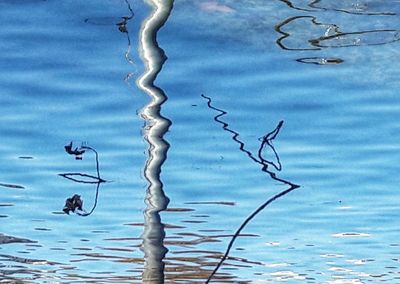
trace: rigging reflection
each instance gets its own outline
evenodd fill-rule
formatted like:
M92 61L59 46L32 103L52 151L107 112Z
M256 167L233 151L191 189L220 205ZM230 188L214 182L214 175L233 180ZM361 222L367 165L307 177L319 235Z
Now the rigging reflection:
M125 34L127 39L127 47L125 53L125 58L128 63L136 67L134 62L131 57L131 53L132 45L130 33L128 27L129 22L133 19L135 15L129 0L124 0L124 2L130 15L118 17L98 17L86 18L84 21L85 23L93 25L115 25L121 33ZM129 85L129 80L133 77L136 71L128 73L124 79Z
M304 14L290 17L282 21L275 26L275 30L281 35L276 41L277 45L284 50L297 51L321 51L330 48L342 48L366 46L386 45L400 40L400 29L390 27L384 28L376 28L377 26L382 27L382 24L376 25L368 25L372 28L365 28L364 24L362 28L357 28L357 25L351 25L351 31L342 31L345 27L339 28L338 24L320 22L317 18L317 13L329 11L333 14L342 12L355 15L358 23L367 16L391 16L396 15L399 9L398 5L390 5L383 3L377 4L370 1L327 1L319 0L311 1L307 4L297 4L296 1L279 0L292 9L305 12ZM339 64L344 62L344 59L334 56L310 56L296 59L297 62L310 64L325 65Z
M99 193L100 184L107 182L105 179L101 178L99 161L98 152L93 148L87 145L83 144L79 147L73 147L73 143L72 140L69 144L64 147L66 152L70 155L75 156L75 160L82 160L82 156L88 151L92 151L95 155L96 171L96 176L84 173L77 172L71 173L62 173L58 175L61 176L76 183L91 184L96 184L96 188L94 200L92 208L88 211L84 210L83 205L83 201L80 195L75 194L71 197L66 199L65 204L63 210L64 213L69 214L72 212L85 217L91 215L94 211L97 205Z
M228 124L220 118L228 113L227 112L212 105L212 99L202 94L202 97L207 100L207 107L220 113L213 118L217 123L221 124L224 130L232 134L232 139L241 147L239 149L247 155L252 160L256 163L262 166L261 170L269 175L272 179L288 186L286 189L276 194L263 203L246 218L236 231L230 241L224 254L205 283L209 283L222 265L225 260L227 259L236 239L238 238L240 234L249 222L253 219L270 204L281 197L300 187L300 186L277 176L274 170L281 171L282 167L278 154L275 149L273 142L283 125L283 121L279 122L275 129L260 138L261 143L256 156L251 151L246 149L245 143L239 139L239 133L230 128ZM274 155L275 161L271 161L265 156L267 150L271 150ZM273 170L271 170L271 166Z
M289 18L277 25L274 30L283 35L275 41L282 49L289 50L305 51L306 50L321 50L322 48L335 47L346 47L368 45L379 45L388 44L400 40L400 30L395 29L368 30L356 32L342 32L337 24L325 23L319 22L315 16L297 16ZM292 33L286 32L285 29L291 30ZM309 23L313 24L310 27Z
M173 7L173 0L147 0L146 2L152 6L153 10L150 16L145 19L141 27L140 36L140 47L139 52L145 66L145 73L137 80L137 85L150 97L150 101L141 112L141 115L145 121L144 132L144 138L149 145L148 158L144 168L144 175L148 182L148 186L145 199L145 202L147 206L144 212L144 230L141 237L143 241L142 246L145 261L142 279L143 283L164 283L164 258L168 250L164 245L165 232L164 225L161 221L160 212L167 208L169 201L163 190L163 184L161 180L161 168L166 159L169 146L168 142L163 138L171 125L171 121L161 115L161 106L167 99L167 97L162 89L153 84L166 59L164 52L159 46L156 39L157 33L167 20Z

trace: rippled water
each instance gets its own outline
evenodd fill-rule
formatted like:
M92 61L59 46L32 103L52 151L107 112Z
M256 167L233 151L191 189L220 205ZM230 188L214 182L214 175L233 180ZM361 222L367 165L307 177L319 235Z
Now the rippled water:
M397 94L399 74L400 2L365 1L272 1L190 0L138 2L123 0L83 1L1 0L0 11L3 26L0 32L0 114L0 168L0 280L7 283L204 283L209 280L214 283L400 283L398 227L399 194L396 186L398 180L400 99ZM99 168L96 172L96 151Z

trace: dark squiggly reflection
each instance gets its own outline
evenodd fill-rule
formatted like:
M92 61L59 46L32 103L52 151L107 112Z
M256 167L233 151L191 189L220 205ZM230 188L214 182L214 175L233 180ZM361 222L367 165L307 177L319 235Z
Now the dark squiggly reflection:
M357 15L388 16L393 16L398 14L395 12L394 8L397 3L389 2L391 3L384 3L384 1L379 1L379 8L376 1L370 1L366 0L362 1L358 0L337 0L333 1L319 0L309 1L309 3L302 7L294 1L284 0L278 0L284 3L291 8L296 10L309 12L322 11L334 11Z
M321 50L322 48L333 47L345 47L369 45L380 45L392 43L400 39L400 30L394 29L371 30L355 32L341 32L339 28L336 24L322 23L318 21L316 17L312 16L295 16L287 19L281 23L275 26L275 30L282 35L276 42L282 49L289 50ZM286 30L296 31L291 33L284 31Z
M127 27L128 22L134 17L134 13L132 8L128 0L125 0L125 2L131 15L122 17L122 21L118 23L117 24L119 31L126 34L128 45L127 49L125 53L125 57L128 63L134 65L134 61L132 60L130 56L132 44L131 46L131 39L129 31ZM128 81L133 75L132 71L131 73L126 74L125 81Z
M308 13L304 15L289 17L276 25L275 30L281 35L276 41L277 45L284 50L297 51L317 51L324 50L328 48L343 48L365 46L386 45L400 40L400 30L396 28L367 29L357 30L354 25L350 31L342 31L338 24L332 23L324 23L318 20L316 14L326 11L337 12L342 12L359 15L356 20L358 21L363 18L362 15L369 16L389 16L396 15L399 7L395 5L386 5L374 3L367 1L327 1L317 0L307 4L307 8L300 6L289 0L279 0L292 9L299 10ZM335 56L320 56L299 57L296 61L302 63L321 65L329 65L342 63L346 60Z
M234 135L231 138L240 145L240 150L246 154L251 159L262 166L261 170L265 172L274 180L282 183L288 186L288 188L274 195L261 205L247 217L234 234L224 254L211 274L207 279L206 283L210 282L228 256L230 251L232 248L235 241L247 224L271 203L283 196L300 187L300 186L284 179L278 177L275 172L268 169L269 165L279 172L282 168L279 157L273 145L273 140L275 139L283 125L283 121L279 122L275 129L268 133L260 139L261 143L256 157L251 151L250 151L245 148L245 144L239 138L239 133L231 129L228 124L221 119L221 117L228 113L212 105L212 101L210 97L203 95L201 96L206 99L209 108L220 113L213 118L217 123L222 124L224 130ZM267 149L271 150L274 154L276 161L270 161L264 157L264 153Z
M58 174L61 176L76 183L92 184L96 184L96 188L94 200L91 210L87 212L83 208L83 201L80 195L75 194L71 197L66 199L65 204L63 210L64 213L68 214L71 212L75 213L80 216L87 216L91 215L94 211L97 205L100 185L101 184L107 182L100 175L100 169L98 153L95 149L91 147L86 145L82 145L74 148L72 142L64 147L66 152L70 155L75 156L75 160L82 160L82 155L88 151L92 151L95 155L96 170L97 176L92 175L83 173L64 173Z
M318 22L316 17L312 16L295 16L287 19L275 26L275 30L282 35L281 37L276 40L277 45L285 50L295 50L299 51L316 50L320 50L322 47L312 46L309 41L315 38L315 36L319 37L322 34L330 34L331 32L338 33L338 26L331 24L327 24ZM285 31L287 27L292 25L293 26L298 26L298 29L292 27L290 30L298 31L298 34L290 33ZM292 40L288 43L286 42ZM311 22L311 25L308 23Z
M128 26L129 21L133 19L134 15L134 12L130 3L128 0L124 0L125 3L129 12L129 15L120 17L112 18L88 18L83 21L88 24L97 25L110 25L110 24L118 26L118 30L126 35L128 44L125 53L125 58L128 63L134 65L134 61L131 57L131 51L132 47L131 38L129 31ZM132 71L125 76L124 80L128 83L129 79L135 74Z
M372 45L382 45L394 42L400 40L400 30L373 30L357 32L352 32L344 33L340 32L336 34L324 36L314 39L310 39L309 41L313 46L320 47L346 47Z
M140 33L140 54L145 66L145 73L137 80L137 85L149 96L151 100L141 112L141 116L145 119L144 136L149 145L148 158L144 170L144 175L149 184L147 190L145 201L147 206L144 212L144 231L141 237L143 240L142 249L145 261L143 275L142 279L143 283L164 283L164 258L168 250L163 244L165 235L164 225L161 221L160 212L166 209L169 201L163 190L163 184L161 180L161 168L166 159L169 143L163 138L171 125L171 121L161 115L161 106L167 99L167 97L162 89L153 84L166 59L164 52L158 45L156 37L159 30L165 23L169 16L173 6L173 0L149 0L147 1L153 8L151 15L143 22Z

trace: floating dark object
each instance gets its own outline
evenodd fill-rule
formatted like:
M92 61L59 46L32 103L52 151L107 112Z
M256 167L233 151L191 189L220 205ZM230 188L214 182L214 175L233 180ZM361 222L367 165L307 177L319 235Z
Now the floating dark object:
M67 214L68 214L72 211L73 213L77 209L81 211L82 211L83 202L81 198L80 199L80 195L74 194L71 198L67 198L65 202L65 207L64 205L63 211Z
M306 57L302 58L296 59L297 62L309 64L322 65L327 65L340 64L344 62L344 60L340 58L330 57Z
M118 28L120 32L124 33L128 33L127 24L130 19L129 17L123 17L121 22L117 23Z
M80 148L76 147L77 148L73 149L73 143L71 140L70 144L69 144L64 147L66 152L71 155L75 155L75 159L80 160L82 159L82 154L86 152L85 151L81 146Z
M0 235L0 246L1 244L18 243L36 243L36 241L28 240L30 239L16 237L2 234L1 232Z
M23 189L26 187L20 186L22 185L8 184L4 183L0 183L0 186L3 187L18 189Z

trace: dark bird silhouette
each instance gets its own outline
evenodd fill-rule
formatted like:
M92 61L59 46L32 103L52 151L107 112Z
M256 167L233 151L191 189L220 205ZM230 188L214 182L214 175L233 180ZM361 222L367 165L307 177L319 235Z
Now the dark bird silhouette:
M68 213L69 215L70 211L75 212L76 208L77 209L81 211L83 210L83 202L80 197L80 195L74 194L71 198L67 198L63 210L67 215Z
M66 152L71 155L75 155L75 157L77 160L81 160L82 159L81 155L86 151L81 148L76 147L74 150L72 146L73 144L72 140L69 144L64 147Z

